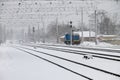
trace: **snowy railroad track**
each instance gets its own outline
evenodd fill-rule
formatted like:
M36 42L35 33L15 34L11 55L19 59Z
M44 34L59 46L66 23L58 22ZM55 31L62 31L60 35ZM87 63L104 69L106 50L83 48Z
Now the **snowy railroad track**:
M32 49L27 48L23 47L20 47L16 46L17 48L18 49L33 55L37 57L37 56L41 58L41 57L32 53L28 51L26 51L26 50L30 50L31 51L40 53L50 56L64 60L75 64L83 66L89 68L102 72L103 72L110 75L115 76L120 78L120 75L115 73L114 73L104 70L97 68L84 64L74 61L61 57L53 55L43 52ZM71 72L72 72L81 76L81 75L78 73L67 68L62 66L56 63L54 64L56 65L57 64L57 66L61 67L60 66L65 69L70 71ZM52 62L53 65L54 63L55 62ZM83 74L82 76L85 77ZM45 59L43 58L42 58L43 60ZM48 60L47 60L48 62L50 61ZM88 79L91 80L93 79ZM51 63L51 61L49 62ZM22 49L21 50L21 48L22 48ZM87 78L88 78L88 77L87 76ZM25 49L25 50L24 50L24 49Z
M97 47L98 48L94 47L90 48L92 47L87 47L75 46L62 45L52 44L39 44L42 45L52 46L59 47L66 47L71 48L82 49L89 50L102 51L111 52L115 52L120 53L120 49L116 49L108 48L99 48Z
M93 52L92 50L92 53L89 49L89 51L75 50L68 49L57 47L50 47L49 45L49 47L45 45L40 46L42 45L29 45L31 44L27 45L29 44L25 45L28 46L35 47L33 46L38 47L46 49L54 50L58 51L65 52L73 54L83 55L90 54L94 57L105 59L109 60L116 61L120 62L120 54L118 55L109 54L105 54L97 52Z
M46 61L55 65L66 70L71 72L84 78L89 80L93 80L93 79L79 73L65 67L54 62L50 60L37 55L23 49L18 48L14 47L15 48L22 51L34 56ZM47 56L47 53L41 52L40 53L46 54ZM50 56L50 55L49 54L49 56ZM51 56L52 56L52 55L51 54ZM54 57L55 57L55 56L54 55ZM56 55L56 57L57 57L57 56ZM61 57L61 59L62 59L62 58Z

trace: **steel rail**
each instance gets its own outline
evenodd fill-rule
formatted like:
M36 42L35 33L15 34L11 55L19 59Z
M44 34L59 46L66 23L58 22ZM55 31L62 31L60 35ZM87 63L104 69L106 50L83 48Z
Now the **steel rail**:
M27 53L36 57L37 57L43 60L53 64L68 71L66 70L89 80L94 80L92 78L87 77L88 76L83 75L68 68L67 68L59 64L58 64L45 58L41 57L32 53L27 51L19 48L16 48L17 49ZM14 47L15 48L15 47Z
M40 53L50 56L61 59L67 61L80 65L86 67L96 70L106 73L112 75L119 77L120 77L120 75L115 73L110 72L105 70L93 67L82 63L71 60L61 57L50 54L44 52L31 49L23 47L19 47L25 49L26 49ZM16 47L17 47L17 46L16 45Z
M120 62L120 59L112 58L109 57L115 57L113 56L115 55L112 56L112 55L108 57L107 58L105 53L105 56L103 53L102 57L100 54L96 53L97 54L90 52L85 52L87 51L83 52L85 51L79 51L67 49L63 49L62 47L62 49L58 48L48 47L44 47L39 45L39 46L35 46L37 47L39 47L45 49L54 50L58 51L65 52L73 54L84 55L86 55L86 53L93 54L95 54L91 56L95 57L109 60L116 61ZM27 45L25 46L29 46L33 47L36 45ZM118 57L119 57L119 56L118 55Z

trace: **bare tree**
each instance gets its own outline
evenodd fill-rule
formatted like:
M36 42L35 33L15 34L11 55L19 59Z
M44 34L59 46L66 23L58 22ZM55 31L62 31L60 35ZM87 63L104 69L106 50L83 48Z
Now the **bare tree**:
M56 31L57 33L56 28L57 26L56 25L53 21L48 27L48 29L47 27L48 31L46 35L46 36L50 41L50 39L55 41L56 39L56 35L57 37L56 33L57 35ZM58 24L58 30L59 34L58 32L59 36L59 37L64 35L66 33L70 33L70 25L68 24L63 24L65 23L61 24ZM73 29L77 29L74 27L73 25Z

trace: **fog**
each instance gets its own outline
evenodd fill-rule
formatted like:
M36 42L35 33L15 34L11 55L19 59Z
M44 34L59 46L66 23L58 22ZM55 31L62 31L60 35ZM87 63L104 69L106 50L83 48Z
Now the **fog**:
M97 15L98 13L97 19L98 17L98 24L96 25L101 26L98 28L98 32L101 34L106 34L102 32L106 32L104 30L100 31L101 30L100 28L110 27L110 30L106 31L107 35L108 34L110 33L119 35L120 17L120 13L119 15L120 9L120 2L117 0L66 0L68 1L64 0L0 0L0 19L1 35L4 35L4 39L13 39L24 40L22 39L29 40L24 38L28 37L26 38L31 38L33 34L33 27L35 28L35 32L36 38L38 37L43 38L44 36L48 36L55 40L56 36L55 32L56 28L56 25L59 25L61 29L59 29L64 31L59 31L59 37L63 35L65 33L64 29L66 29L65 26L68 26L70 21L72 21L72 25L77 29L81 29L81 25L82 19L81 19L83 16L83 20L84 30L89 30L89 27L91 23L91 28L94 32L95 31L94 22L90 23L90 20L94 20L94 11L97 10ZM106 19L108 24L104 24L104 20ZM117 31L118 31L118 33L114 33ZM83 15L81 14L83 11Z

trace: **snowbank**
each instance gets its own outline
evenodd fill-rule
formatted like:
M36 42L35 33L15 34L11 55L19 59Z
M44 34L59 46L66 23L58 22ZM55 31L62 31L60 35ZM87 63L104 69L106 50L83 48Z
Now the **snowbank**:
M96 45L95 42L82 42L84 43L80 44L80 46L85 47L113 47L114 45L108 43L102 42L101 42Z

